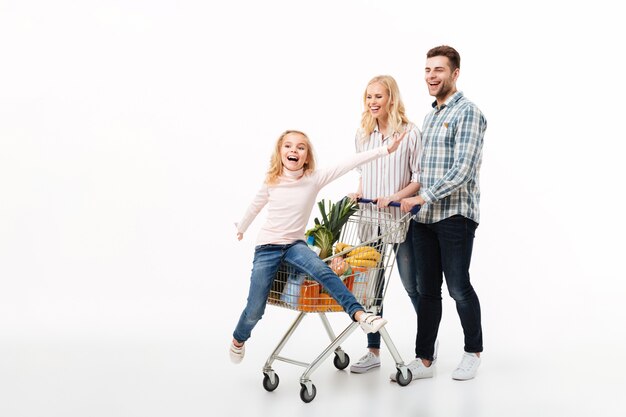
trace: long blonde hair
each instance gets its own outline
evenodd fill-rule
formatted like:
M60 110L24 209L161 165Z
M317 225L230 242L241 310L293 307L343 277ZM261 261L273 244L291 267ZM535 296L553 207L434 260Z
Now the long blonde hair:
M391 128L393 133L400 132L403 124L408 124L409 120L405 114L405 107L401 98L399 88L394 78L389 75L380 75L371 79L366 86L363 98L364 110L362 114L361 127L360 131L361 135L361 141L365 142L369 137L376 127L377 123L376 119L372 116L366 106L367 96L367 88L374 83L379 83L385 87L389 96L389 99L386 106L386 110L388 115L388 123Z
M279 137L276 143L274 151L270 159L270 166L266 174L266 178L265 180L266 184L271 185L276 183L283 170L283 166L280 152L285 136L289 134L299 134L305 139L305 143L307 147L307 160L304 164L304 175L307 175L315 170L315 160L314 151L310 140L306 134L297 130L285 130Z

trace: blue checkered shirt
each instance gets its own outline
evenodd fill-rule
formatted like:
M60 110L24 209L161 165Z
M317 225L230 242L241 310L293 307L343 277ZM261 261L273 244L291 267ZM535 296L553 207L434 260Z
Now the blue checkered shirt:
M416 220L421 223L434 223L458 214L470 219L478 223L480 219L479 206L480 195L479 182L479 172L482 159L482 146L487 123L483 114L473 103L465 98L462 92L456 92L438 108L433 102L433 110L425 117L422 136L423 146L420 177L421 188L420 195L426 203L418 213Z

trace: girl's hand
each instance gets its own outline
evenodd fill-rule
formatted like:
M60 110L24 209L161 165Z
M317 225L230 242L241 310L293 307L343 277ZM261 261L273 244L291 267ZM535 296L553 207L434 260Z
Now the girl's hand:
M237 234L237 238L240 242L243 238L243 233L239 232Z
M401 134L397 132L393 134L392 138L390 138L388 148L387 147L389 155L390 154L394 152L399 146L403 139L409 131L406 128Z

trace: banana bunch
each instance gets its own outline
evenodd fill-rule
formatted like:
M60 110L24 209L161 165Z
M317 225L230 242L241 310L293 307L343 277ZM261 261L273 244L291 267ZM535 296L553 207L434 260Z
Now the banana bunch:
M345 258L345 262L352 266L371 267L375 267L381 259L381 254L374 248L370 246L360 246L362 247L357 247L348 253L347 257Z
M343 242L337 242L335 246L334 254L336 254L345 250L350 249L354 247Z

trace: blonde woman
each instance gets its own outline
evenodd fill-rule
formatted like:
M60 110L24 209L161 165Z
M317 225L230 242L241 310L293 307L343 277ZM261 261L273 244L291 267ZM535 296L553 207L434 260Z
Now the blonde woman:
M349 196L376 200L379 207L387 207L390 202L399 201L405 198L415 196L421 187L418 181L419 164L421 152L421 134L418 128L407 119L397 83L394 78L388 75L379 75L369 81L364 92L363 99L364 109L362 115L361 125L356 134L355 143L357 153L369 152L390 142L397 133L408 132L396 153L366 163L357 168L360 174L357 191ZM416 286L410 286L415 269L413 263L411 242L406 241L394 246L399 274L417 313L418 294ZM368 333L367 353L351 366L351 372L362 373L380 367L380 333ZM398 208L388 208L396 218L402 215ZM383 279L379 279L378 298L381 299ZM378 229L365 232L371 237L379 233ZM382 305L380 311L382 316Z

